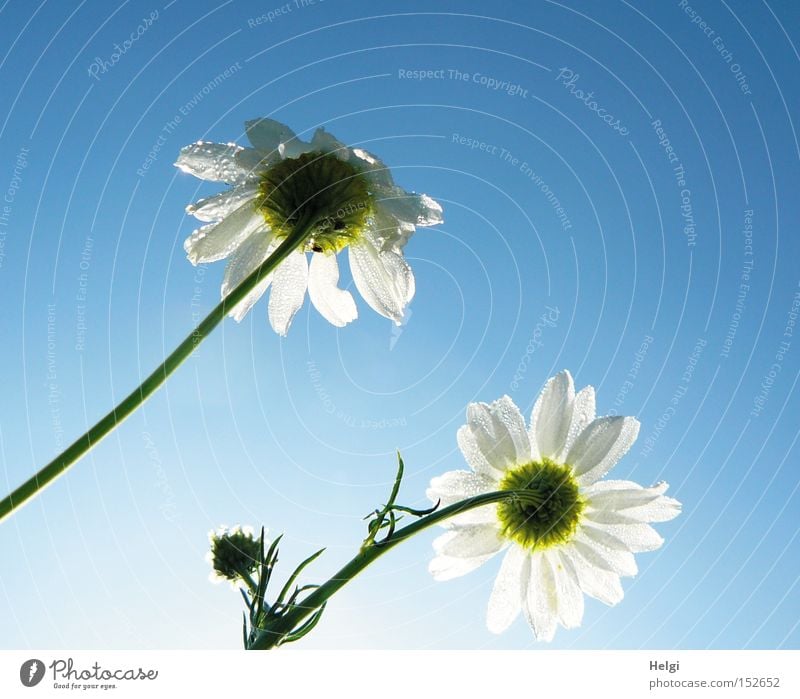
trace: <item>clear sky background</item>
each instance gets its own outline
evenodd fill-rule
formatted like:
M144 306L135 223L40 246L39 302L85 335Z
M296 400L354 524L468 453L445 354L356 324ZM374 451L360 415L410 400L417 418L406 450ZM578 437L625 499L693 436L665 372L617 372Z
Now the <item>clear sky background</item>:
M239 326L229 319L140 411L32 504L0 526L0 639L5 648L239 648L241 599L207 582L206 531L221 524L247 523L284 533L280 578L317 548L328 547L305 579L319 583L351 557L366 530L362 517L386 499L400 448L409 469L400 501L421 507L429 478L464 465L454 438L468 403L510 394L527 415L545 379L563 367L598 390L598 412L636 415L643 422L639 441L613 474L647 484L666 479L685 513L658 528L667 541L660 551L639 556L640 575L624 581L625 601L611 609L589 599L582 628L557 632L554 648L800 648L800 515L798 445L800 327L789 325L800 305L798 135L800 6L791 0L550 2L291 1L286 5L243 1L7 2L0 5L0 290L0 483L6 492L44 464L140 382L218 300L223 263L193 269L181 245L194 226L183 207L220 188L180 173L172 166L180 147L199 139L243 142L244 120L269 115L307 136L319 125L382 156L403 188L428 193L444 204L445 225L419 230L406 249L418 281L407 324L397 329L359 301L360 320L338 331L305 304L285 340L271 332L263 300ZM305 648L539 648L522 619L499 638L485 629L485 608L499 560L455 582L433 583L427 571L434 531L405 543L336 596ZM113 60L114 50L133 34L139 38ZM438 71L422 81L405 71Z

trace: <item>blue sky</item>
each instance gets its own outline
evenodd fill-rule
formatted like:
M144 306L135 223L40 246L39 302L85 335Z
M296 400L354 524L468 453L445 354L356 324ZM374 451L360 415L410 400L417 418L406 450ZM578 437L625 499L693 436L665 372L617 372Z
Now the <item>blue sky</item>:
M597 389L599 412L635 415L643 422L639 440L614 474L648 484L665 479L684 506L682 517L658 527L667 540L661 551L639 556L640 575L625 582L626 599L614 609L589 600L581 629L556 633L555 648L797 648L800 644L800 563L797 430L800 329L793 325L799 302L798 6L791 2L415 2L213 2L27 3L11 0L0 6L0 71L4 88L0 141L0 282L6 302L0 308L0 482L6 490L26 478L132 389L217 301L223 264L194 268L185 259L181 243L193 228L184 205L218 190L171 167L180 147L199 139L242 142L245 119L275 117L306 137L319 125L382 156L403 188L428 193L444 204L445 224L418 232L406 249L418 281L407 324L398 329L359 302L360 320L338 331L305 304L285 340L271 332L262 301L240 326L228 319L148 404L64 477L0 528L2 647L236 648L240 642L239 596L206 582L206 531L222 523L263 524L283 537L282 574L317 548L328 547L308 578L319 582L350 558L364 534L362 517L386 498L400 448L408 465L401 500L420 506L430 477L464 465L454 439L468 403L509 394L527 414L544 380L563 367ZM306 648L538 648L522 620L499 638L485 630L485 608L498 561L454 582L434 583L427 572L433 531L403 544L336 597Z

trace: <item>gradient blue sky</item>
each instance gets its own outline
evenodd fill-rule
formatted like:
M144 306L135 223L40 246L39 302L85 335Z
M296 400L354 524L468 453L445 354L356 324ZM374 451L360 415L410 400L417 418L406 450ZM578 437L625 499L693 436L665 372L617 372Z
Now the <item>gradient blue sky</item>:
M190 200L219 190L171 167L180 147L198 139L241 141L245 119L270 115L306 136L319 125L382 156L403 188L429 193L445 205L445 225L419 231L407 248L418 283L408 322L399 330L361 304L359 322L337 331L305 304L285 340L270 331L262 301L240 326L229 319L148 404L41 497L0 527L0 614L3 648L239 647L241 602L237 594L206 582L206 531L222 523L262 524L284 535L280 575L319 547L329 547L307 578L319 582L350 558L365 531L361 518L386 498L400 448L409 470L400 499L420 506L430 477L464 465L454 439L468 403L510 394L527 414L544 380L563 367L598 390L598 410L639 416L640 439L614 473L647 484L664 479L685 506L681 518L659 526L667 545L640 558L640 576L625 581L626 599L614 609L589 600L581 629L557 632L554 648L800 648L800 518L797 434L800 328L786 335L800 280L798 252L800 149L797 136L799 7L795 2L528 2L275 2L8 2L0 6L0 77L4 86L0 131L0 329L0 482L5 490L25 479L135 386L217 301L223 264L192 268L181 245L194 226L183 210ZM404 544L338 595L305 647L537 648L523 620L499 638L485 630L485 607L499 560L456 582L435 583L429 578L432 531ZM616 130L577 97L582 89L620 123ZM151 23L112 66L112 53L147 17ZM426 81L401 77L413 70L442 71ZM691 207L694 229L686 235L683 205ZM678 161L670 163L662 139L668 138ZM747 210L752 210L752 237L744 233Z

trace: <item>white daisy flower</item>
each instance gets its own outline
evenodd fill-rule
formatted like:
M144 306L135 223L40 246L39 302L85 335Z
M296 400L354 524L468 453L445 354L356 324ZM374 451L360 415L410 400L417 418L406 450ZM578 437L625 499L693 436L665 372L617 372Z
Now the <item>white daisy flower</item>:
M446 506L483 493L506 490L522 491L521 495L455 515L443 525L449 530L433 543L436 555L429 567L436 580L446 580L471 572L499 552L506 551L489 600L487 620L489 630L500 634L515 620L521 609L538 640L552 640L558 623L569 629L580 625L584 610L583 593L612 606L624 597L619 577L637 574L634 553L658 549L664 541L648 523L670 520L680 514L680 503L664 495L666 482L647 488L626 480L600 480L630 448L639 432L639 422L633 417L614 416L595 418L595 390L588 386L576 394L570 373L565 370L549 380L535 404L528 430L519 409L507 395L491 404L473 403L467 408L467 424L458 430L458 443L472 471L452 471L432 479L427 497Z
M243 587L245 583L245 576L249 576L256 571L259 565L261 548L260 537L256 537L253 527L236 525L232 527L222 526L208 533L210 548L205 557L212 569L208 579L215 584L227 581L234 587Z
M266 118L246 122L246 133L253 147L247 149L232 143L197 142L182 149L175 166L201 179L229 184L232 188L188 206L186 211L205 223L183 243L189 260L195 265L229 258L221 290L223 298L256 269L285 238L300 226L309 231L305 244L293 252L230 312L235 319L240 321L271 284L269 319L276 332L285 335L308 290L313 305L331 323L340 328L358 316L351 292L338 288L339 272L336 254L347 247L353 280L362 297L375 311L399 324L415 291L414 275L403 255L403 248L417 226L431 226L442 222L442 206L426 195L411 194L396 186L388 168L378 158L359 148L348 148L320 127L309 144L299 139L289 127Z

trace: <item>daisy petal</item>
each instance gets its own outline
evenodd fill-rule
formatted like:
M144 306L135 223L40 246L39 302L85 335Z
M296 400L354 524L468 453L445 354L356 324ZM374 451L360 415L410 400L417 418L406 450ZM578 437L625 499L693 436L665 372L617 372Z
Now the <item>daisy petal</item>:
M308 265L305 254L300 250L295 250L278 266L273 275L272 288L269 301L269 317L272 327L278 334L285 336L293 318L303 303L307 287L308 273Z
M270 283L273 276L269 275L261 281L230 311L229 315L237 322L241 322L258 300L264 295Z
M446 507L476 495L493 491L496 485L494 481L484 476L467 471L451 471L432 479L426 495L433 503L440 501L440 507ZM490 524L496 522L496 504L490 504L485 506L471 509L461 514L449 518L442 524L446 527L459 526L469 524Z
M443 211L441 205L426 194L419 194L409 193L398 187L394 187L381 193L383 197L377 202L390 214L399 220L418 226L430 226L443 223Z
M263 218L255 212L251 202L246 202L218 223L206 225L194 231L184 242L184 247L188 258L194 265L215 261L226 258L254 232L264 226Z
M638 571L634 556L628 551L606 545L603 540L608 540L595 532L586 531L584 526L576 535L572 541L573 549L593 567L609 571L619 576L634 576Z
M571 559L557 550L545 551L546 557L552 569L553 573L556 594L558 619L562 626L567 629L579 627L582 620L584 611L584 600L575 569Z
M682 506L680 502L668 496L662 496L646 505L625 510L624 513L639 522L663 522L671 520L678 516L682 510Z
M321 127L316 129L311 141L311 145L314 150L336 154L340 158L346 161L350 159L350 151L345 144L341 142L323 128Z
M383 161L373 154L361 148L354 148L350 150L352 154L358 160L354 161L360 166L370 181L378 188L394 188L394 183L390 169Z
M349 291L338 288L339 270L336 255L316 253L312 255L309 269L308 288L311 301L324 318L337 327L341 327L356 319L358 314L354 300Z
M280 144L278 150L282 159L286 159L297 158L304 154L309 153L315 150L312 144L306 142L297 137L296 137Z
M377 248L383 250L392 250L400 254L416 230L414 225L400 221L386 211L379 203L374 209L374 220L370 232Z
M662 482L647 489L634 481L622 480L601 480L585 488L584 491L589 500L591 506L604 509L622 509L644 505L656 499L664 493L668 487L668 483Z
M481 403L470 403L467 409L467 422L479 448L488 463L501 472L516 465L530 461L531 449L523 418L518 408L508 396L504 396L491 404Z
M568 436L573 414L573 404L575 396L573 380L568 371L563 371L547 381L533 408L530 434L531 442L534 446L534 454L540 457L546 457L559 460Z
M605 475L630 448L638 435L639 423L634 417L611 416L596 419L585 428L576 439L566 456L566 462L573 466L576 478L581 487L590 485Z
M204 198L186 207L187 214L192 215L199 220L207 222L220 220L227 216L245 203L255 198L258 191L257 187L253 185L242 185L209 197Z
M175 165L183 171L204 180L211 181L219 181L234 185L240 185L251 179L250 174L237 160L237 154L243 151L242 147L232 143L224 144L209 142L199 141L181 149L180 153Z
M430 563L429 570L435 579L441 581L458 577L474 570L492 557L504 547L506 543L493 526L474 526L454 529L434 540L434 548L438 555Z
M490 463L482 451L474 434L469 425L464 425L457 431L457 443L466 461L476 474L480 475L492 481L494 485L498 484L504 473L503 468L497 468Z
M659 522L671 520L681 512L681 505L677 500L663 495L669 485L663 482L647 489L632 481L609 480L597 482L585 489L589 512L616 512L631 520L641 522Z
M564 453L568 452L577 437L596 417L595 396L595 392L593 386L587 386L577 393L574 400L572 417L563 452Z
M487 554L470 558L462 558L442 556L438 556L431 560L428 569L435 581L447 581L464 575L476 569L495 555L496 552L493 553Z
M527 588L524 592L523 606L526 618L533 631L537 640L544 641L552 641L557 625L557 602L555 590L555 582L552 569L542 553L538 553L527 557L529 572Z
M270 153L277 150L281 144L297 137L291 128L277 121L267 118L258 118L260 119L250 120L245 122L245 127L248 138L253 146L257 149L266 153Z
M250 148L245 148L236 154L235 159L240 168L247 173L248 179L252 181L256 180L265 169L279 161L280 157L279 153L266 154L262 151Z
M390 250L380 250L368 236L364 236L361 240L349 246L349 258L353 279L362 297L375 311L400 325L407 305L413 297L415 288L413 272L401 253Z
M587 537L596 548L613 550L614 551L620 551L629 552L628 546L611 532L609 528L605 527L596 527L585 521L581 527L580 531L583 536Z
M497 526L493 525L472 525L454 528L434 540L433 547L437 555L456 558L471 558L478 556L494 554L506 545L506 541L502 536Z
M499 634L506 630L516 618L520 612L522 599L522 568L528 554L519 546L511 546L503 559L500 570L494 584L488 605L487 618L487 626L492 633Z
M596 568L588 562L571 547L562 549L561 554L572 562L580 586L584 593L610 606L614 605L621 601L624 595L619 576L601 568Z
M584 510L584 516L593 523L602 524L630 524L638 522L623 512L608 510L599 510L588 507Z
M276 246L276 242L272 236L265 232L259 232L249 237L231 257L226 267L221 290L221 294L224 299L229 294L264 261ZM230 311L230 315L239 323L267 289L272 279L272 274L268 274Z
M637 553L657 550L663 545L664 539L649 525L645 523L636 522L634 523L599 525L596 528L607 533L623 544L630 552Z
M445 473L432 479L426 494L431 501L441 500L444 507L459 501L492 491L496 485L495 481L483 475L461 470L457 470Z

